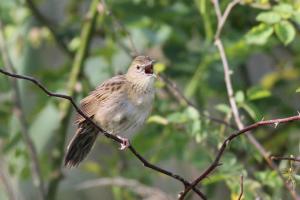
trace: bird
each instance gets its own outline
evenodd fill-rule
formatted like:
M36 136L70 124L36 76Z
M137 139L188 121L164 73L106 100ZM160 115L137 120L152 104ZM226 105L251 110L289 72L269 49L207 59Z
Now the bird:
M128 137L136 133L142 128L152 109L155 93L154 82L155 84L156 75L153 70L154 60L148 56L141 55L134 58L126 74L115 76L105 81L101 84L85 98L80 101L80 108L83 112L83 113L104 130L109 133L117 136L122 141L120 149L122 150L126 149L129 145ZM77 129L67 148L64 161L64 165L67 167L77 167L84 159L91 150L100 132L92 123L79 114L76 114L75 123L77 125Z

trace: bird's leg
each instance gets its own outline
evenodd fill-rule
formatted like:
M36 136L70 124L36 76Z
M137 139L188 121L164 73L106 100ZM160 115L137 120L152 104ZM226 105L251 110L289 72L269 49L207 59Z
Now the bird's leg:
M122 136L116 136L121 140L123 141L119 144L121 145L119 149L122 150L124 150L130 146L130 144L129 139L121 137Z

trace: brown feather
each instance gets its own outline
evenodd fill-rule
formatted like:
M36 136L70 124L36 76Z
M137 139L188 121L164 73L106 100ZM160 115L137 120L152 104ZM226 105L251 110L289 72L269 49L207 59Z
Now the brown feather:
M80 102L80 107L83 112L89 117L93 116L101 104L102 103L110 99L111 96L112 98L114 94L119 93L121 89L126 89L125 86L128 85L124 83L128 81L124 75L120 75L112 78L104 82L99 86ZM75 120L75 124L79 124L85 120L80 114L77 114Z
M72 139L67 149L66 155L65 158L65 166L70 167L78 166L79 163L85 158L92 148L94 144L98 134L98 129L91 124L90 122L85 121L81 123L80 123L76 133Z

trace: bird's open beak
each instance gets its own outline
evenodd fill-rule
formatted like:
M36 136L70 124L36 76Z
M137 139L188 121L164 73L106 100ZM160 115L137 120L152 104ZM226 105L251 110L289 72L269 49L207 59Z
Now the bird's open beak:
M153 72L153 64L150 64L146 66L145 67L144 69L146 74L151 74L152 76Z
M146 74L153 75L154 70L153 69L153 64L156 62L153 60L147 65L146 65L144 69Z

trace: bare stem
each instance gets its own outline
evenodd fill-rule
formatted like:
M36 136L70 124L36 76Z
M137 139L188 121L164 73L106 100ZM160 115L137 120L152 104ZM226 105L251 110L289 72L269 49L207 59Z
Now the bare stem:
M183 191L181 197L178 199L185 199L183 198L192 187L197 184L205 178L215 169L220 165L220 160L223 155L228 144L234 139L241 135L254 130L260 127L269 125L273 125L279 123L286 123L296 121L300 121L300 115L297 115L289 117L262 121L252 124L238 131L237 131L226 138L219 149L214 161L213 162L197 179L192 182L191 186L190 186Z
M241 200L243 196L244 189L243 184L244 178L243 180L243 175L241 175L240 182L240 189L241 187L240 191L241 190L239 195L238 200Z
M271 156L270 159L273 160L285 160L297 162L300 162L300 159L299 158L289 157L274 156Z
M283 177L280 173L276 165L269 159L267 151L263 147L251 134L247 133L248 131L253 130L260 126L264 126L269 124L269 122L277 123L276 120L262 121L251 125L247 127L244 126L241 120L238 108L235 100L234 95L231 78L232 73L229 67L227 59L223 45L220 39L220 35L226 20L234 6L238 4L241 0L234 0L228 4L225 10L223 16L220 8L218 0L212 0L217 17L218 21L218 25L217 30L215 36L215 45L217 46L222 62L224 70L224 78L230 105L233 115L234 119L239 131L229 136L223 143L217 154L215 159L213 163L193 182L191 187L186 188L181 194L179 198L182 200L195 183L196 185L202 180L208 176L215 168L219 166L219 162L229 142L238 136L244 133L247 135L248 139L264 158L272 169L276 170L279 175L285 184L285 186L289 191L294 200L298 199L297 195L288 184L286 184ZM299 116L292 116L294 117L284 118L289 121L299 120ZM277 119L280 124L282 119Z

